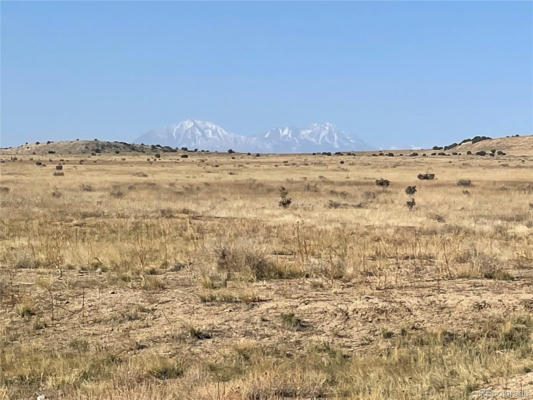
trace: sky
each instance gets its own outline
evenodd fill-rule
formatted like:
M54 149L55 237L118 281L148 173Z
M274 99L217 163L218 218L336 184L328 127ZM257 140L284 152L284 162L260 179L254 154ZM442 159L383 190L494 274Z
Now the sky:
M254 135L279 126L305 127L311 123L327 121L377 147L429 146L454 142L477 135L498 136L533 134L533 2L436 2L124 2L1 2L1 119L0 146L5 147L35 141L85 139L132 141L146 131L190 119L209 120L234 133Z

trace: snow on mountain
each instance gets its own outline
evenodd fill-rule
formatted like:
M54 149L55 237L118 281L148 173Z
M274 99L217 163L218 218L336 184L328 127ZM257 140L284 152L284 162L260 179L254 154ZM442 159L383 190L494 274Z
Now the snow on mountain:
M190 149L195 148L214 151L226 151L230 149L242 152L287 153L336 151L363 150L369 149L367 145L359 139L350 136L336 129L332 123L316 123L305 129L287 127L271 129L264 133L254 136L247 136L230 133L214 123L194 120L187 120L160 130L152 130L139 137L135 142L139 143L167 145L173 147L186 147Z
M281 128L274 128L269 130L262 134L255 136L258 142L262 144L264 152L279 153L286 153L299 152L299 148L301 147L300 139L300 131L296 128L285 127Z
M331 151L365 150L370 148L361 140L354 138L339 130L332 123L315 123L307 128L301 129L287 127L272 129L257 137L263 141L264 145L270 152L281 153L316 152Z
M157 144L174 147L186 147L190 149L199 149L215 151L226 151L231 148L235 150L249 148L252 144L248 137L231 133L225 130L221 127L211 122L192 120L186 120L177 124L166 127L161 130L152 130L139 137L136 141L138 143L153 144Z

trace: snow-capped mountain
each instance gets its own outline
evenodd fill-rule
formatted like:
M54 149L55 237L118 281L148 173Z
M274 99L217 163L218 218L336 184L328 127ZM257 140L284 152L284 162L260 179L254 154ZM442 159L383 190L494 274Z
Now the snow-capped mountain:
M345 133L337 130L332 123L312 124L309 128L301 129L288 127L271 129L264 133L254 136L248 136L231 133L214 123L194 120L187 120L174 125L158 130L149 131L137 139L136 143L167 145L173 147L186 147L190 149L196 148L201 150L224 151L231 149L241 152L286 153L362 150L368 149L367 145L359 139L351 137Z
M239 149L249 147L249 138L244 136L231 133L216 124L210 122L194 120L186 120L177 124L166 127L161 130L152 130L139 137L136 141L138 143L153 144L157 144L174 147L186 147L190 149L199 149L217 151L226 151L229 149Z
M332 151L365 150L369 148L362 140L352 137L341 131L337 130L333 124L327 123L314 123L309 128L300 129L287 127L272 129L257 137L262 142L269 152L282 153L317 152Z

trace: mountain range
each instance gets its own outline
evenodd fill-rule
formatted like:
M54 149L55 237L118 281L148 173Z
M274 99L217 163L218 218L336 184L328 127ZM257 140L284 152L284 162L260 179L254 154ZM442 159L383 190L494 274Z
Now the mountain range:
M215 151L226 151L230 149L241 152L282 153L299 153L337 151L366 150L371 148L360 139L349 135L339 130L332 123L314 123L304 129L289 127L275 128L254 136L241 135L229 132L212 122L193 120L187 120L161 129L149 131L137 138L136 143L151 144L157 144L174 147Z

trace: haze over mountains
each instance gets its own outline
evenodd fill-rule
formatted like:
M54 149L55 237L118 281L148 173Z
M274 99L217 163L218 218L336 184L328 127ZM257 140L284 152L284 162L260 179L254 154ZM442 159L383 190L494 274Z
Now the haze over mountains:
M360 139L347 134L339 130L332 123L315 123L304 129L289 127L275 128L254 136L250 136L234 134L211 122L192 120L186 120L177 124L158 130L152 130L137 138L136 143L153 144L175 147L216 151L226 151L230 149L241 152L286 153L321 152L334 151L367 150L371 148Z

